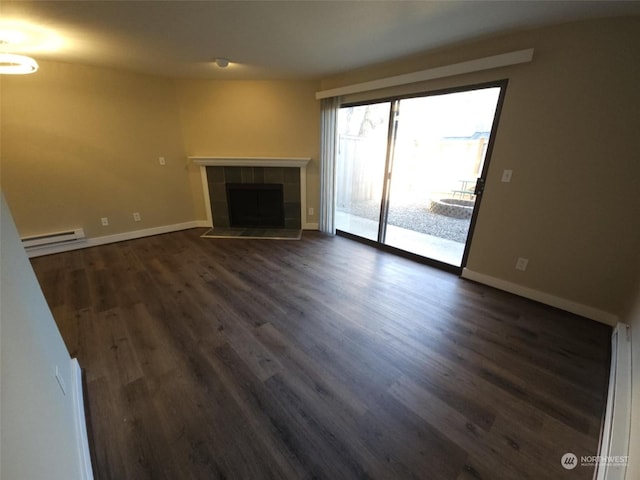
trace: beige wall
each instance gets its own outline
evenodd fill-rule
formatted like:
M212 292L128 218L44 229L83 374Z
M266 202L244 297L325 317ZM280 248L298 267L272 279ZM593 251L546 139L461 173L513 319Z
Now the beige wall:
M183 132L187 154L197 156L312 157L307 172L307 206L315 209L314 216L307 216L307 222L318 223L319 181L318 165L319 151L319 123L320 111L315 96L319 83L310 81L227 81L181 80L177 82ZM191 181L197 207L198 219L206 219L203 203L199 169L191 165Z
M640 43L640 17L584 22L504 36L325 79L321 84L324 89L526 48L535 48L533 63L429 82L414 88L424 90L509 78L509 84L487 182L467 267L471 270L509 282L618 315L622 315L633 294L633 284L640 265L640 195L640 145L638 141L640 93L640 64L638 54ZM517 257L530 258L527 272L517 272L514 268ZM500 183L502 169L514 169L512 183Z
M187 155L278 156L312 157L308 170L307 204L316 210L306 221L316 223L318 209L319 105L314 96L318 83L287 81L203 81L173 80L100 68L55 62L43 62L36 75L1 78L1 182L21 235L25 236L82 227L90 238L206 219L199 170L186 159ZM132 212L141 213L142 222L133 222ZM101 226L100 217L109 217L110 226ZM160 156L166 158L166 166L159 166Z
M37 74L26 76L4 76L2 80L2 164L2 186L22 236L44 233L83 226L88 236L94 237L194 220L194 209L189 185L174 84L172 80L64 63L42 62ZM109 217L110 226L101 227L100 217ZM140 212L142 222L133 222L132 212ZM161 168L158 159L165 156L167 165Z

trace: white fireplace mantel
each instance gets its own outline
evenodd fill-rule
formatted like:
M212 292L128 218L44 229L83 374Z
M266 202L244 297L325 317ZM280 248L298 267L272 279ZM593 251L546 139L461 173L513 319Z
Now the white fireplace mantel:
M229 157L207 156L189 156L188 159L200 167L204 198L203 197L209 225L213 228L213 218L211 210L209 191L206 169L207 166L261 167L288 167L299 168L300 174L300 182L301 224L303 229L314 229L318 228L307 223L307 201L306 197L307 183L307 165L311 159L307 157Z
M307 157L223 157L201 156L190 156L189 159L199 166L231 166L272 167L292 167L305 168L311 159Z

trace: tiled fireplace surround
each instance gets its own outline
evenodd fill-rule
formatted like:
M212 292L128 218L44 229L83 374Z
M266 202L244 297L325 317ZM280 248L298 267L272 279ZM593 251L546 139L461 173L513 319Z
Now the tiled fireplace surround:
M304 228L303 214L306 209L306 165L310 159L304 158L236 158L206 157L190 157L193 162L200 165L207 213L212 226L223 228L230 227L226 189L226 183L245 184L283 184L283 194L285 218L285 229L299 229Z
M237 184L283 184L284 215L285 228L294 229L301 229L300 178L299 169L290 167L258 167L208 166L206 168L213 223L217 227L230 227L226 188L226 184L230 183Z

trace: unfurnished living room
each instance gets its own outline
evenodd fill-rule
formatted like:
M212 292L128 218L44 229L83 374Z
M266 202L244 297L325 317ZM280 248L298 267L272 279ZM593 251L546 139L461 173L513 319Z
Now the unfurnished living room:
M640 478L640 89L640 1L7 1L0 2L0 267L0 476L1 480L78 479L569 479L634 480Z

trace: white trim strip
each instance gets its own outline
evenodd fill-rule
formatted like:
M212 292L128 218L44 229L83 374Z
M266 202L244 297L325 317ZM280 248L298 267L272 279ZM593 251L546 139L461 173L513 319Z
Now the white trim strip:
M82 372L76 357L71 360L71 366L73 382L73 397L75 417L75 422L76 436L78 443L78 450L80 461L81 480L94 480L93 472L89 447L87 430L86 425L86 413L84 409L84 405L82 383Z
M213 219L211 206L210 199L210 193L208 183L208 179L206 169L206 165L200 164L200 171L201 179L203 190L203 197L207 219L208 227L213 228L214 226L212 220Z
M464 268L460 277L467 279L524 297L551 306L606 324L614 327L620 321L617 315L582 304L523 286L501 279L477 272Z
M310 157L226 157L204 156L189 156L188 158L196 164L202 166L231 166L272 167L298 167L303 168L307 166L311 159Z
M316 92L316 100L332 97L335 97L420 82L491 69L525 63L532 61L534 49L530 48L458 63L390 77Z
M628 324L618 323L613 332L611 340L611 362L608 392L600 446L598 454L600 458L605 459L613 457L624 457L626 461L613 464L606 461L596 463L596 472L594 476L595 480L624 480L626 473L629 454L632 402L631 392L632 388L632 357L630 333L630 328Z

